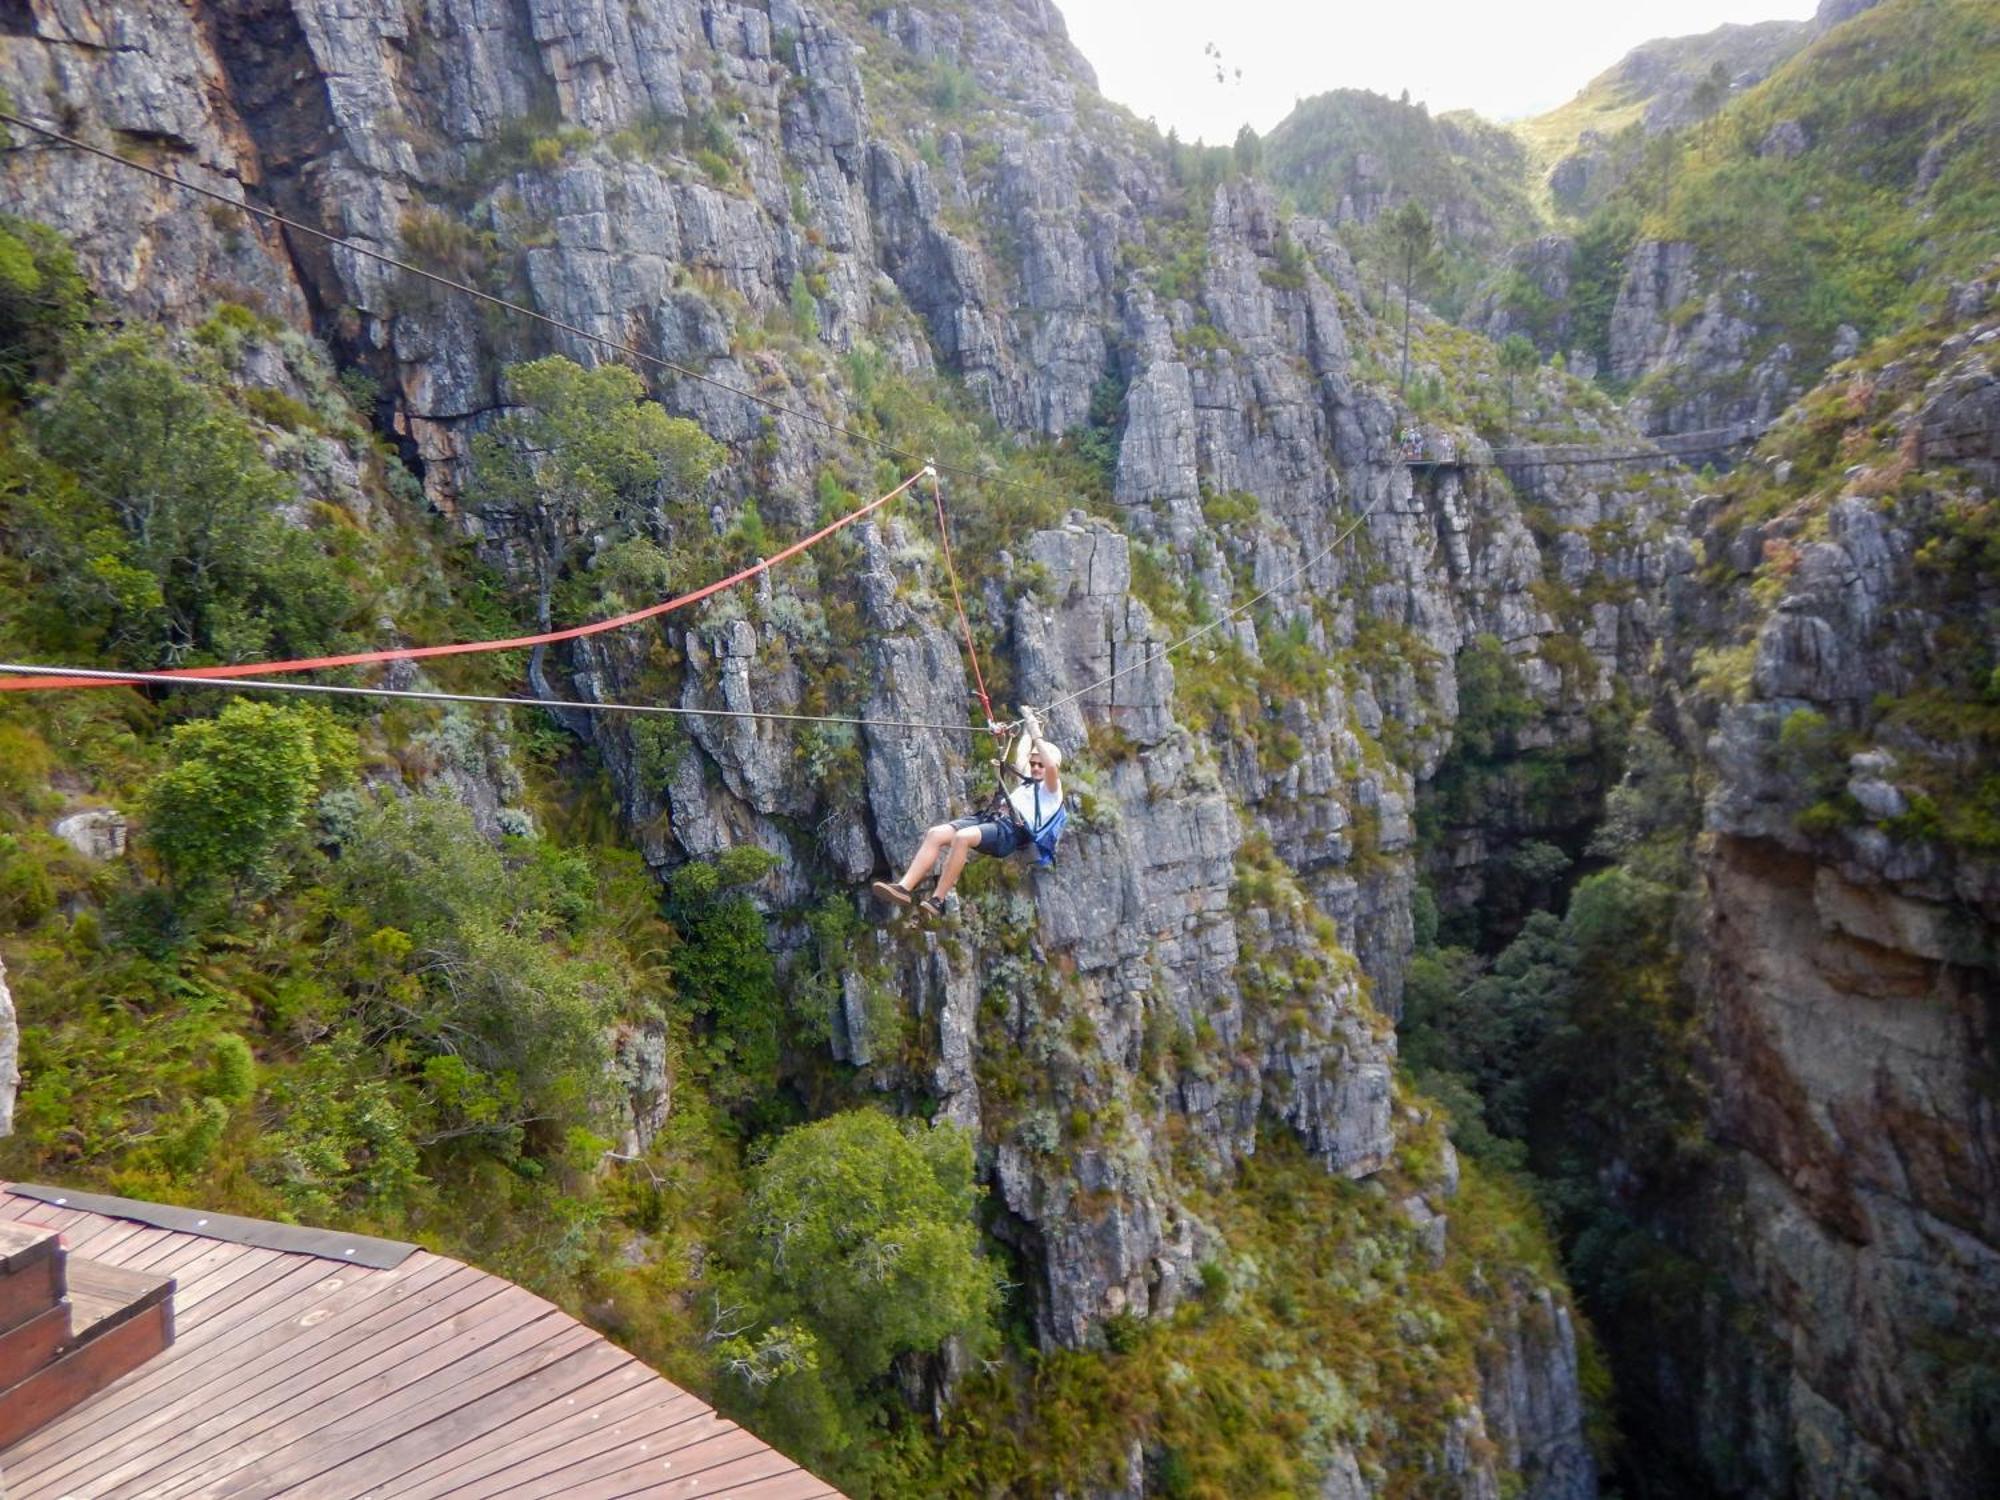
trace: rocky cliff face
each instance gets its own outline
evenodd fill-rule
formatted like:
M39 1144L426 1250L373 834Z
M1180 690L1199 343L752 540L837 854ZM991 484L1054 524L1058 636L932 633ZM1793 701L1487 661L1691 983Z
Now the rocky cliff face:
M1650 431L1673 433L1703 431L1737 425L1761 429L1804 392L1799 352L1758 319L1759 298L1755 275L1702 266L1695 245L1686 242L1642 240L1629 253L1610 321L1609 372L1613 379L1635 384L1652 379L1653 395L1640 406ZM1845 327L1828 350L1814 352L1820 358L1846 358L1859 346L1859 332Z
M1744 1494L1975 1495L2000 1475L1989 1428L2000 1311L2000 1122L1991 1085L2000 883L1991 816L1993 574L1967 550L1996 472L1993 282L1960 289L1937 337L1906 358L1861 364L1779 427L1769 489L1703 519L1708 573L1687 578L1677 601L1679 640L1721 642L1689 666L1706 735L1705 898L1697 977L1710 1034L1714 1121L1724 1168L1697 1235L1701 1255L1727 1282L1706 1316L1711 1333L1735 1327L1667 1382L1678 1385L1717 1484ZM1854 432L1836 464L1815 469L1798 439L1818 421L1821 432Z

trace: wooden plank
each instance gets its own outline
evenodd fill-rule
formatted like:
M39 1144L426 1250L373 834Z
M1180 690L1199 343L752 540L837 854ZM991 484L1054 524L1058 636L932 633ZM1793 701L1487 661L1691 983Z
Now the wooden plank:
M541 1319L543 1303L504 1282L472 1272L470 1280L457 1285L436 1304L417 1299L392 1319L372 1321L358 1333L336 1328L326 1339L338 1347L324 1359L300 1359L301 1368L226 1406L212 1406L192 1434L199 1440L192 1445L177 1443L170 1461L152 1466L143 1493L159 1500L245 1466L264 1453L300 1439L477 1350L485 1342ZM321 1345L315 1341L305 1352L316 1353Z
M625 1421L572 1441L540 1459L492 1475L483 1483L452 1491L455 1500L481 1500L501 1493L517 1496L568 1495L575 1488L630 1467L636 1454L646 1460L667 1454L686 1431L709 1437L726 1430L729 1425L710 1408L691 1397L692 1406L679 1412Z
M493 1500L503 1496L525 1497L558 1494L566 1497L583 1486L630 1467L636 1452L647 1457L660 1456L740 1429L705 1406L697 1416L674 1424L657 1435L639 1437L633 1445L600 1449L561 1469L531 1480L510 1475L499 1476L503 1483L482 1493Z
M478 1295L505 1284L441 1259L421 1277L379 1285L376 1272L352 1285L326 1276L303 1285L292 1298L272 1305L272 1321L249 1320L227 1345L181 1345L183 1358L146 1373L152 1388L102 1415L106 1426L117 1431L122 1441L108 1446L85 1435L14 1475L19 1500L28 1500L44 1486L63 1493L86 1480L106 1482L166 1468L209 1433L258 1414L296 1388L333 1382L348 1365L344 1348L373 1339L389 1350L406 1334L413 1316L424 1317L426 1300L442 1292ZM295 1268L295 1274L320 1269L317 1264Z
M113 1262L128 1269L158 1273L164 1263L179 1258L189 1258L206 1248L208 1242L199 1237L169 1231L159 1244L136 1254L112 1257Z
M324 1496L328 1500L348 1500L363 1494L403 1494L418 1472L467 1451L470 1445L489 1447L505 1438L507 1430L568 1397L611 1389L603 1383L630 1363L628 1355L595 1336L569 1357L535 1370L477 1399L451 1407L393 1439L351 1453L285 1493L301 1497Z
M556 1471L600 1452L651 1437L680 1422L690 1420L710 1411L704 1403L670 1385L637 1361L630 1361L627 1368L606 1379L620 1390L591 1402L566 1397L562 1409L507 1435L507 1440L458 1459L453 1465L426 1470L421 1482L399 1495L398 1500L454 1500L479 1496L502 1478L516 1484Z
M732 1423L725 1423L725 1429L698 1443L664 1453L656 1451L626 1456L623 1465L587 1483L562 1489L563 1500L613 1500L660 1485L680 1486L720 1466L774 1451L753 1435Z
M623 1500L638 1496L713 1497L731 1493L756 1495L761 1493L761 1487L783 1477L801 1472L788 1457L760 1443L762 1451L703 1471L699 1475L671 1477L665 1485L636 1488L617 1498Z
M49 1308L60 1304L65 1293L65 1264L52 1234L47 1241L48 1251L29 1257L29 1252L22 1251L23 1260L18 1269L0 1277L0 1332L37 1317Z
M109 1251L101 1253L91 1250L73 1249L71 1254L135 1270L145 1269L148 1263L159 1256L172 1253L186 1237L170 1230L152 1229L131 1237Z
M804 1469L795 1467L790 1472L767 1478L753 1480L732 1489L716 1491L717 1495L748 1500L843 1500L842 1494L824 1480Z
M212 1321L190 1335L182 1323L174 1351L152 1363L93 1406L106 1423L136 1431L143 1415L188 1398L197 1383L204 1387L216 1384L216 1371L234 1371L236 1348L260 1331L259 1323L246 1312L243 1323L229 1328ZM12 1471L17 1489L29 1474L60 1473L65 1462L82 1450L101 1446L97 1433L88 1426L65 1431L69 1424L59 1424L32 1437L16 1455ZM305 1313L331 1295L326 1284L342 1285L338 1278L316 1278L314 1266L300 1266L284 1281L267 1290L266 1295L281 1299L269 1304L272 1318ZM199 1383L188 1378L191 1368L204 1371Z
M373 1275L346 1279L334 1265L334 1276L316 1276L317 1264L292 1267L292 1276L265 1292L272 1299L265 1314L223 1331L210 1324L204 1334L180 1340L174 1350L92 1405L92 1414L137 1446L117 1446L108 1455L96 1424L82 1424L67 1432L48 1429L30 1440L30 1453L12 1468L17 1500L24 1500L30 1486L62 1486L89 1464L101 1467L123 1456L153 1450L161 1427L196 1420L189 1414L202 1403L227 1401L233 1386L270 1378L270 1362L296 1359L295 1341L311 1328L333 1327L338 1307L380 1289ZM190 1379L190 1369L203 1373Z
M59 1301L38 1314L0 1334L0 1393L19 1384L53 1359L71 1339L71 1308Z
M196 1495L212 1500L225 1497L276 1494L326 1468L329 1452L346 1456L390 1439L454 1405L475 1399L531 1370L570 1356L595 1336L547 1304L522 1291L539 1308L511 1310L509 1317L528 1316L496 1336L489 1319L474 1319L417 1359L373 1370L373 1378L327 1402L309 1406L257 1435L256 1443L223 1455L227 1463L205 1466L193 1481L146 1492L160 1500ZM507 1301L506 1291L491 1302Z
M27 1208L15 1217L18 1221L63 1231L83 1222L93 1220L97 1217L78 1210L58 1207L35 1200L18 1200L27 1204Z
M729 1489L711 1492L718 1496L739 1497L743 1500L842 1500L840 1493L823 1480L803 1469L795 1468L791 1472L770 1477L753 1479Z
M79 1226L64 1233L64 1246L70 1256L87 1255L95 1257L103 1255L125 1240L138 1236L145 1231L145 1226L130 1221L105 1221L87 1228Z
M0 1276L11 1274L20 1267L53 1253L55 1249L54 1232L8 1221L0 1221Z
M181 1270L204 1256L212 1247L212 1243L195 1236L179 1236L176 1243L147 1258L141 1263L126 1263L128 1269L137 1269L160 1275L173 1275L179 1282Z
M184 1322L190 1326L199 1324L258 1288L292 1273L300 1263L277 1252L253 1250L239 1252L223 1259L207 1274L198 1279L190 1278L183 1282L184 1294L178 1299Z
M64 1215L64 1224L73 1223L80 1217L88 1216L84 1210L66 1207L62 1208L27 1195L7 1192L4 1200L8 1206L7 1218L16 1222L41 1223L43 1215L54 1214ZM62 1227L54 1224L44 1227Z
M472 1345L395 1389L381 1390L382 1380L336 1415L322 1410L295 1424L281 1444L266 1447L256 1464L196 1492L205 1500L287 1493L335 1462L341 1462L392 1441L458 1407L478 1401L533 1372L572 1359L592 1343L594 1335L558 1312L552 1311L496 1340L476 1332L469 1337Z
M20 1439L70 1409L167 1347L170 1337L166 1305L158 1303L59 1358L23 1382L0 1394L0 1461L0 1468L12 1467L6 1451Z
M504 1470L516 1470L536 1461L548 1462L544 1456L567 1441L603 1431L618 1418L643 1411L648 1371L628 1359L623 1366L606 1372L586 1386L511 1417L504 1429L487 1438L433 1455L422 1466L397 1478L393 1491L398 1500L437 1500Z
M70 1289L73 1298L79 1294L120 1305L143 1307L171 1299L175 1289L174 1279L72 1256L67 1267Z
M721 1494L752 1494L762 1496L765 1485L805 1470L767 1443L763 1452L705 1472L685 1482L678 1480L667 1490L652 1492L641 1490L635 1494L674 1494L681 1496L717 1496Z

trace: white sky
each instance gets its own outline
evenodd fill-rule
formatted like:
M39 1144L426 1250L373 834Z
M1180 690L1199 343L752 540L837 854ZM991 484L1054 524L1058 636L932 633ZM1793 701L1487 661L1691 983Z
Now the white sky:
M1278 123L1298 99L1339 87L1365 88L1394 97L1406 88L1435 113L1469 107L1494 120L1535 114L1564 102L1640 41L1705 32L1723 23L1807 18L1818 6L1811 0L1373 0L1057 0L1074 40L1096 70L1104 94L1186 138L1227 144L1246 121L1262 133ZM1208 45L1218 48L1227 82L1218 84Z

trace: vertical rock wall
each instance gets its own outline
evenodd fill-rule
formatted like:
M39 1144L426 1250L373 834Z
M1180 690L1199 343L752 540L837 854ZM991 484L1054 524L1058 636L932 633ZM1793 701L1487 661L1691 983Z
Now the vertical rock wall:
M1715 566L1677 590L1675 651L1723 643L1673 675L1709 680L1688 696L1706 789L1702 925L1694 975L1707 1024L1719 1172L1691 1228L1691 1248L1721 1281L1703 1315L1702 1348L1660 1362L1663 1403L1693 1425L1711 1481L1735 1494L1974 1496L2000 1483L1991 1394L2000 1363L2000 1119L1992 1078L2000 981L2000 863L1974 809L1991 766L1986 721L1996 602L1993 575L1955 541L1987 511L2000 460L1995 373L2000 306L1992 276L1957 291L1935 341L1841 379L1840 389L1863 391L1845 447L1789 504L1705 519L1699 546ZM1790 460L1775 465L1773 485L1794 484Z

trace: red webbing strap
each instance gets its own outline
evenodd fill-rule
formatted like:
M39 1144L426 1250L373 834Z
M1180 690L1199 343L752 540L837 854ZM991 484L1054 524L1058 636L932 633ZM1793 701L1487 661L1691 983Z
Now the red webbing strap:
M942 500L941 486L935 466L926 469L931 480L943 553L954 599L975 681L976 689L989 725L993 722L993 708L983 682L977 650L963 603L949 539L946 515Z
M613 618L545 633L504 639L401 648L274 662L258 662L172 670L151 675L193 679L222 679L265 676L326 668L520 649L591 636L631 625L694 604L803 552L825 538L868 515L908 490L923 476L921 471L890 491L775 554L721 580L675 598ZM107 681L53 677L24 677L0 680L0 692L60 688L75 689L118 685Z

